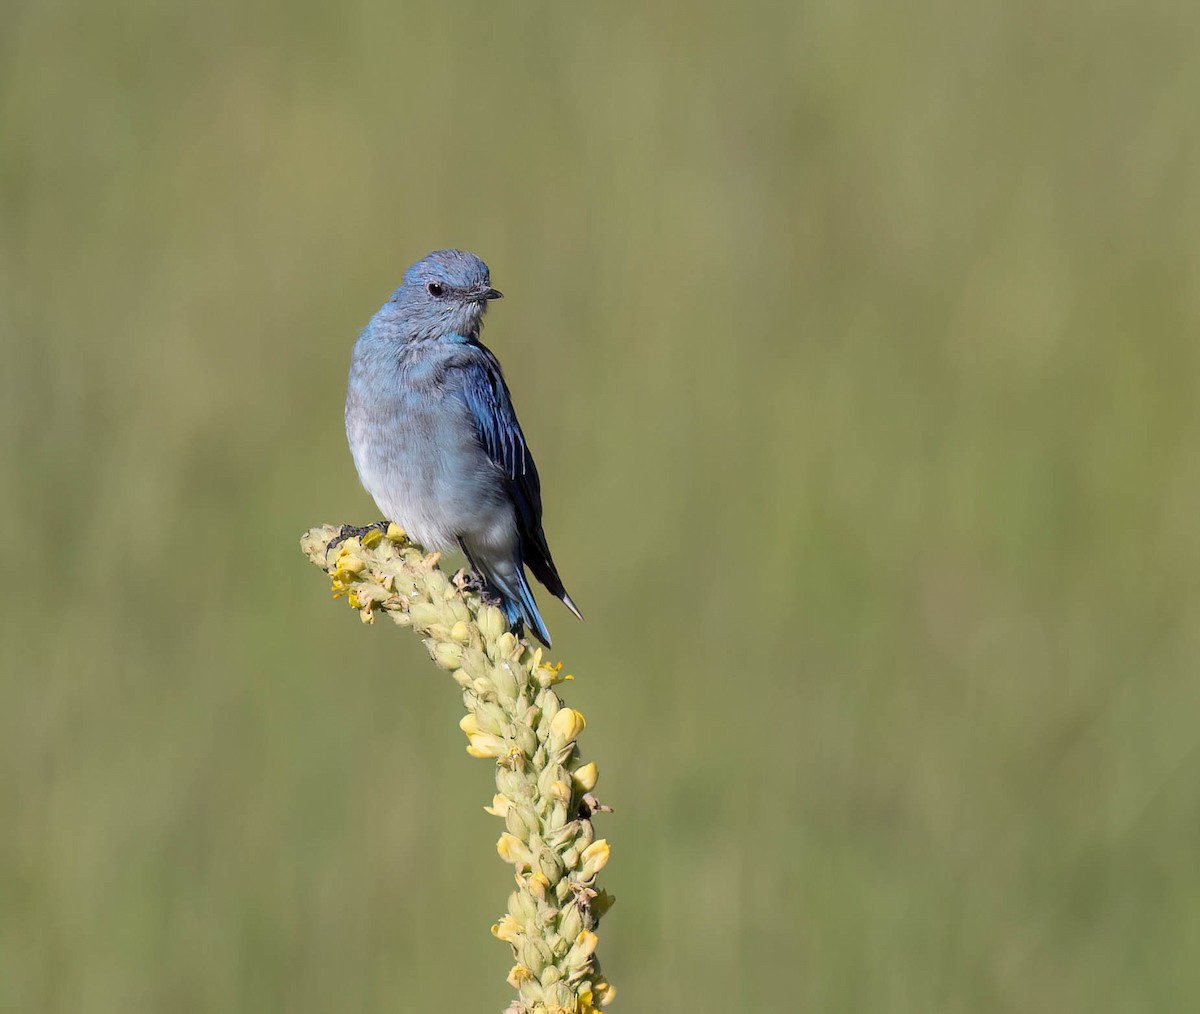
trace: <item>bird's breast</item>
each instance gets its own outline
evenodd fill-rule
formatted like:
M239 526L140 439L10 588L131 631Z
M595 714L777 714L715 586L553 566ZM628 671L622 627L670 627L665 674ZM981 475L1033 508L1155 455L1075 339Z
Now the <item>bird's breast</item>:
M451 548L460 536L483 527L500 525L513 509L504 494L500 474L480 446L468 408L460 399L448 394L443 386L420 375L407 377L399 370L389 378L365 377L356 383L353 374L346 409L347 435L360 479L386 517L398 523L426 548Z

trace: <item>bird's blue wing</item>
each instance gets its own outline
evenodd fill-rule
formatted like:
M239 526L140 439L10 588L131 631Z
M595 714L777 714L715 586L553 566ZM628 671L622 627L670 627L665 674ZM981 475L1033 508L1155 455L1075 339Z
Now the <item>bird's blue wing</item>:
M461 400L468 408L481 446L495 466L503 473L515 511L520 540L521 563L529 567L536 577L577 616L583 617L568 595L552 559L542 526L542 506L540 478L513 408L510 395L498 362L489 350L480 344L470 343L462 358L451 363L445 378L446 389ZM527 586L524 590L530 602L530 621L548 646L549 639Z
M540 479L512 405L511 398L498 363L490 352L481 346L473 346L477 354L453 367L447 376L448 388L465 403L470 412L479 441L490 459L507 478L524 540L544 541L541 531L542 509Z

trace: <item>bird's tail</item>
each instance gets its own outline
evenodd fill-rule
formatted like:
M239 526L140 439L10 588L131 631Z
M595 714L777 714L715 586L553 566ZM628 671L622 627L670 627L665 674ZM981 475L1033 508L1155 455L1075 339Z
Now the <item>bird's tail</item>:
M582 621L584 617L567 592L554 564L543 533L539 527L536 532L536 536L525 540L525 562L538 580L578 618Z
M472 568L483 580L493 594L500 599L509 625L519 633L523 625L527 625L531 633L548 648L552 647L550 635L541 616L531 588L526 577L521 560L497 562L478 558L469 551L461 539L460 545Z
M511 594L507 589L503 589L504 605L506 615L511 625L518 629L522 623L528 625L531 633L549 649L552 645L550 635L541 616L529 584L523 570L519 569L516 573L516 595Z

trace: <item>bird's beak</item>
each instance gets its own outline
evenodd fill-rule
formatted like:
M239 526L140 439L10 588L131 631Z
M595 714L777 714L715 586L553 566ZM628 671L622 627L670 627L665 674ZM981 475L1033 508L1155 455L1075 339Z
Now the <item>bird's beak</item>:
M472 297L474 301L483 302L501 298L503 297L503 293L496 289L492 288L487 288L477 292Z

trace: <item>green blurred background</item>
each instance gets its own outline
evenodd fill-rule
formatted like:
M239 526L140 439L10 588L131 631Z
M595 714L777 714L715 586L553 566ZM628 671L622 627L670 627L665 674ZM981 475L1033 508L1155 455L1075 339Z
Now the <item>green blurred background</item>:
M500 1010L509 955L488 933L511 884L493 849L489 771L464 753L457 691L406 631L361 627L296 546L310 524L374 519L343 442L341 411L351 341L412 260L443 245L478 251L507 295L487 322L545 477L549 539L586 624L542 596L601 777L615 906L600 951L623 1012L1158 1012L1197 1009L1200 929L1200 212L1198 7L1185 3L617 4L76 2L9 5L0 42L0 524L4 533L0 723L0 1008L24 1013Z

